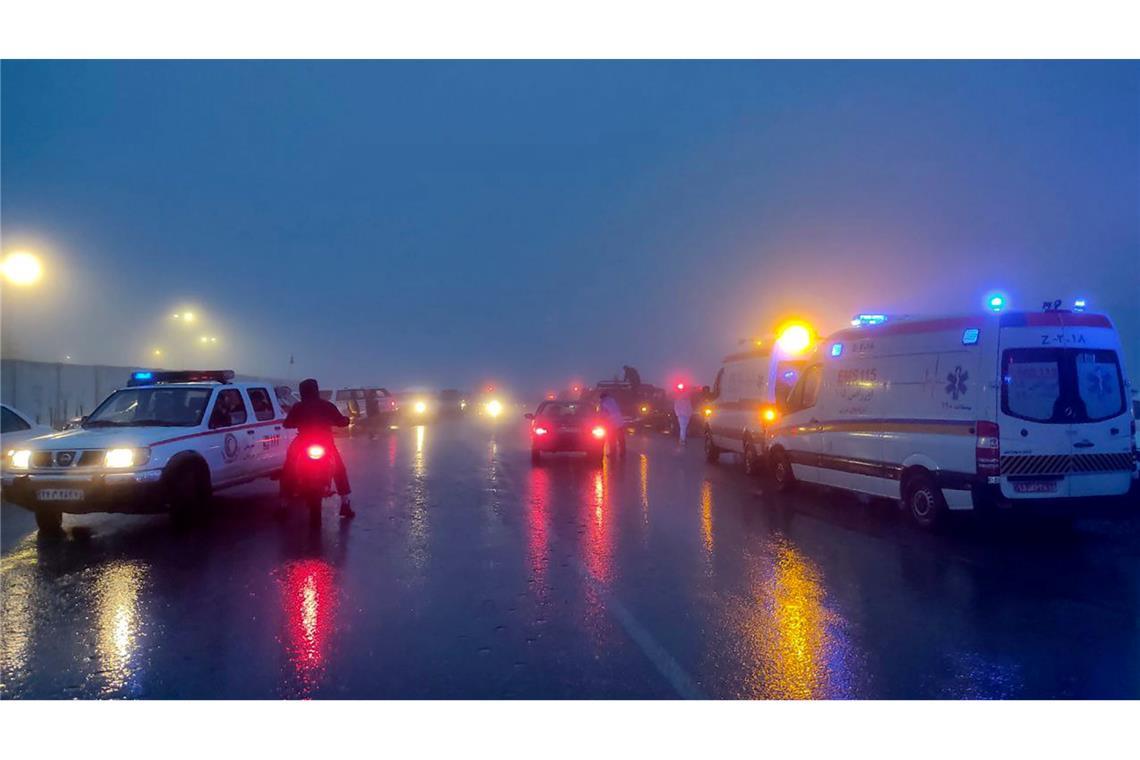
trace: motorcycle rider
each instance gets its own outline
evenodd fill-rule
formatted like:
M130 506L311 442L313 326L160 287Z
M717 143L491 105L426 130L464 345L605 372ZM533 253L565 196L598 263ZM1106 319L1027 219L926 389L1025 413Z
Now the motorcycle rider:
M299 387L301 400L291 407L283 423L284 427L298 430L299 434L290 446L286 459L285 471L281 481L282 496L290 495L291 490L288 479L297 457L301 456L305 446L314 443L322 444L333 459L333 477L340 500L340 516L346 518L354 517L355 513L351 506L350 495L351 491L344 462L336 446L332 432L332 427L346 427L351 423L332 402L320 398L318 381L310 378L301 382Z

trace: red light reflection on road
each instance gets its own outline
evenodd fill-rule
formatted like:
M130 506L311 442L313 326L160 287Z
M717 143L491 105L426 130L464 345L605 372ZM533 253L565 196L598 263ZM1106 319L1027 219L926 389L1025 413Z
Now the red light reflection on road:
M332 633L337 603L337 592L333 567L319 559L303 559L286 566L282 584L283 600L287 633L286 642L287 652L296 680L291 696L309 698L323 677L329 639Z
M550 503L550 475L543 467L531 467L528 483L529 489L529 502L527 515L528 533L528 552L531 569L534 576L536 587L540 591L545 588L545 578L549 545L548 526L547 522Z
M585 517L586 528L585 555L585 564L592 577L603 583L608 581L611 571L610 538L612 515L606 513L614 506L609 502L610 492L608 488L609 463L607 458L603 463L602 468L594 473L586 494L587 513Z

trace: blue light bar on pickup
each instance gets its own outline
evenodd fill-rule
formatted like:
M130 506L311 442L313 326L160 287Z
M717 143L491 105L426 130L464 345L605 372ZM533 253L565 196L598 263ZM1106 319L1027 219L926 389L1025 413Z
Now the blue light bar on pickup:
M128 387L158 384L208 382L215 382L225 384L231 382L235 375L233 370L188 370L184 371L139 371L132 373L128 383Z

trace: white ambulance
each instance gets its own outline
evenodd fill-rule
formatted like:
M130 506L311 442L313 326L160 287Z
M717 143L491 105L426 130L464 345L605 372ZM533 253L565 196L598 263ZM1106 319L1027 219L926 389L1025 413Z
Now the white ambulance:
M998 313L945 317L855 319L856 325L821 342L790 395L778 422L767 430L771 471L778 489L787 490L800 480L898 500L924 528L934 526L947 511L1015 505L1037 509L1060 507L1077 515L1090 513L1101 499L1127 493L1138 475L1128 380L1121 362L1119 337L1108 317L1100 314L1064 311L1052 303L1047 311Z
M735 453L741 458L746 472L751 475L759 474L766 451L765 429L777 418L777 410L795 385L806 362L805 355L811 344L813 332L804 325L789 325L776 339L762 341L747 350L727 355L723 360L711 390L712 400L704 409L693 411L705 417L704 450L708 463L716 463L723 453Z
M169 510L184 514L201 507L213 491L261 478L278 477L284 465L286 451L296 431L283 429L283 415L272 384L253 382L234 383L232 370L214 371L162 372L134 372L127 387L114 392L75 428L29 440L7 454L2 484L5 499L35 512L38 527L47 533L59 531L63 513L122 512L139 513Z

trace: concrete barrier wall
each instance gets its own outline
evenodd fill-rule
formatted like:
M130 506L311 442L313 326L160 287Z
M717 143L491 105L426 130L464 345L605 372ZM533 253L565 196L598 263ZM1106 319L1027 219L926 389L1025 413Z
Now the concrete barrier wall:
M58 427L71 418L89 413L114 390L125 386L130 375L138 367L129 367L40 362L14 359L1 359L0 364L0 400L34 419L39 423ZM275 385L289 385L296 388L296 381L239 374L237 380L261 381Z

